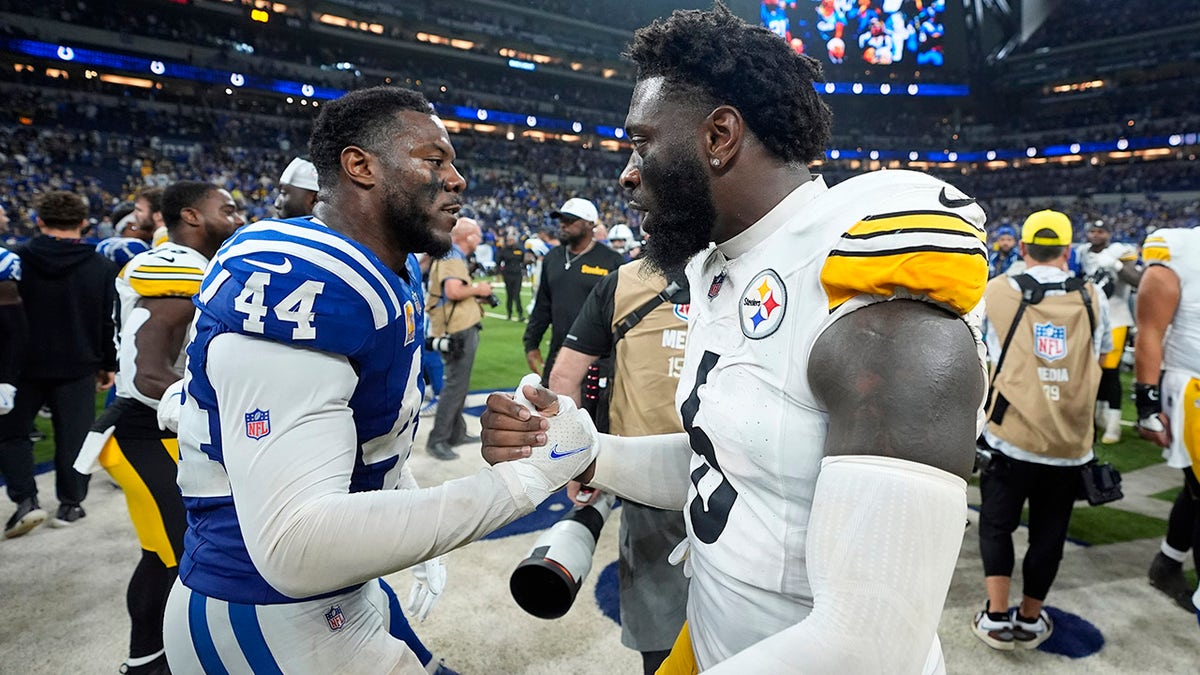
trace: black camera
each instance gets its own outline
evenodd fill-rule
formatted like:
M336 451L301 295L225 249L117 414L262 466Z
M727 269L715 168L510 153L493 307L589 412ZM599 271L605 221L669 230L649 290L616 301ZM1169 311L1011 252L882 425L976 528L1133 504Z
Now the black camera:
M449 354L452 356L462 355L464 346L462 338L457 337L450 335L445 335L438 337L427 337L425 341L425 346L426 350L439 352Z
M494 308L499 306L501 302L497 295L493 293L483 299L483 302L490 306Z

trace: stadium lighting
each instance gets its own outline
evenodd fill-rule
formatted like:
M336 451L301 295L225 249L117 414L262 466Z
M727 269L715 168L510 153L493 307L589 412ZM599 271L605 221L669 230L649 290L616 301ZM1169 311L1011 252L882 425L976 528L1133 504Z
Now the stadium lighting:
M1171 146L1179 146L1182 142L1182 136L1178 134L1174 134L1169 137L1168 142Z
M918 85L914 83L915 84L909 84L907 88L907 93L910 95L917 95L919 91Z
M1129 147L1129 143L1127 139L1122 138L1118 140L1116 146L1119 150L1124 151Z
M286 98L286 102L289 104L291 104L294 102L294 98L289 96L289 97Z
M614 133L614 136L619 139L620 139L625 137L625 132L623 128L617 127Z
M484 121L488 119L488 113L485 109L480 109L476 112L476 116L480 121Z
M260 9L253 9L250 13L250 17L253 21L261 23L268 23L270 15L267 11Z
M232 89L227 87L226 89L225 87L225 92L227 95L231 95L233 94L233 90Z
M835 160L840 158L840 151L836 149L834 149L829 152L830 158Z
M301 99L300 103L302 104L300 105L307 106L308 104L308 103L307 99Z
M997 158L997 153L993 150L989 150L986 154L987 161L993 161Z
M863 84L856 82L852 86L852 92L857 95L863 93Z
M161 61L156 60L151 62L150 67L151 72L157 75L163 75L166 69L165 64Z
M909 155L908 156L910 161L917 161L919 158L919 153L915 151L910 151Z
M1197 134L1193 133L1189 133L1184 136L1184 143L1188 145L1194 145L1197 141Z
M836 89L836 85L832 82L825 82L824 89L827 94L833 94Z
M66 61L72 61L75 57L74 51L71 47L65 46L58 46L56 53L59 59Z
M1031 146L1026 149L1026 156L1032 158L1037 155L1037 149Z
M510 58L507 63L510 68L518 69L528 71L535 71L537 67L535 63Z
M515 135L513 131L508 131L506 134L506 139L510 141L512 141L515 139Z
M526 122L527 126L531 127L535 127L537 124L537 119L534 115L530 115L526 117Z
M576 133L581 133L583 128L581 123L577 121L572 123L572 130Z
M1080 152L1080 147L1081 147L1079 143L1073 143L1069 146L1069 150L1071 154L1076 154Z
M231 84L237 87L242 87L245 83L245 79L243 75L239 73L231 73L229 80Z
M947 156L948 160L952 162L956 162L958 159L958 154L955 152L949 152Z
M880 84L879 90L880 94L884 95L888 95L891 90L891 85L887 83Z
M311 105L315 108L315 107L319 107L319 102L314 100Z
M302 96L309 97L313 96L315 91L314 87L310 84L302 84L301 89Z
M872 150L869 154L870 159L874 160L878 160L880 155L878 151L876 150Z

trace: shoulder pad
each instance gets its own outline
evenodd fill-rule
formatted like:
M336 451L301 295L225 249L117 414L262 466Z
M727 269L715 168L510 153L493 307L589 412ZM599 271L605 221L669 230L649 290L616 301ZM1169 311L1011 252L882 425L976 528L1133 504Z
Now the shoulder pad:
M1173 268L1178 267L1181 262L1193 262L1200 259L1200 230L1171 228L1157 230L1145 239L1142 249L1142 257L1147 264L1158 264Z
M395 275L367 250L339 234L309 220L267 221L242 228L223 246L205 278L197 303L201 311L237 332L345 355L354 354L373 334L401 315L401 304L389 279Z
M961 315L975 307L981 298L988 278L988 256L983 211L975 201L948 184L923 174L905 171L880 171L871 181L876 189L871 191L881 197L871 211L845 230L829 254L822 269L821 280L829 299L830 312L856 296L865 295L883 299L898 297L931 301Z
M167 244L137 255L126 264L121 274L135 292L142 297L190 297L199 293L207 261L189 249Z
M21 281L21 259L17 254L0 247L0 281Z

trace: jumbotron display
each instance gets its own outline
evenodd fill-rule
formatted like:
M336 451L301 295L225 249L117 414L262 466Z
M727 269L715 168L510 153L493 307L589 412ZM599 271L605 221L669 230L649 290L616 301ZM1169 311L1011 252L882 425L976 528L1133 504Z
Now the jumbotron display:
M817 58L825 64L859 70L875 67L908 70L949 65L946 41L946 0L762 0L760 6L761 24L788 41L794 50Z

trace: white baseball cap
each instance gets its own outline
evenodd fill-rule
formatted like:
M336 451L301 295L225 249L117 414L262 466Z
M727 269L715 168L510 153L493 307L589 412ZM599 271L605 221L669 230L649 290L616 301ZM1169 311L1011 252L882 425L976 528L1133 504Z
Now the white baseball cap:
M297 157L286 167L281 176L279 182L288 184L294 187L315 192L319 191L317 171L314 165L310 162L301 158Z
M598 222L599 215L596 207L591 201L580 198L570 198L559 209L552 212L551 216L555 218L561 218L565 216L572 218L585 220L594 223Z

